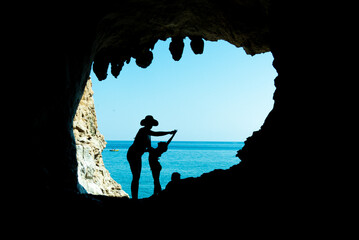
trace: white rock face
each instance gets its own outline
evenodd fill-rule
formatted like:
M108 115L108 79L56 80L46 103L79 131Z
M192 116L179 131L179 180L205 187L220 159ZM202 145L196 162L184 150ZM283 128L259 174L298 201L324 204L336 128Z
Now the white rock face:
M76 144L78 167L78 180L80 185L79 188L80 192L98 195L103 195L121 197L129 197L127 193L122 190L121 185L116 182L110 175L110 174L104 165L102 157L102 152L106 145L106 142L103 135L98 130L93 94L91 78L89 79L85 88L85 90L73 121L73 132L76 140Z

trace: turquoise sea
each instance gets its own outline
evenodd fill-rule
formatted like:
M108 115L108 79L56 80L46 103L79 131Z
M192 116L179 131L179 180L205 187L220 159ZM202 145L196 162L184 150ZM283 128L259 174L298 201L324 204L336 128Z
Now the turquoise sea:
M198 177L204 173L209 172L215 169L227 169L241 161L235 156L238 150L242 148L244 144L243 142L216 142L172 141L168 148L168 151L164 153L160 159L162 167L160 178L162 188L163 190L170 180L173 172L180 172L181 178L194 177ZM131 184L132 176L129 165L126 158L127 151L133 141L119 141L107 140L107 145L102 154L105 166L109 171L113 179L120 183L124 191L131 195ZM143 198L150 197L153 193L153 180L148 161L148 152L142 156L142 167L139 190L139 198ZM157 148L157 142L152 140L152 147ZM116 148L119 151L109 151Z

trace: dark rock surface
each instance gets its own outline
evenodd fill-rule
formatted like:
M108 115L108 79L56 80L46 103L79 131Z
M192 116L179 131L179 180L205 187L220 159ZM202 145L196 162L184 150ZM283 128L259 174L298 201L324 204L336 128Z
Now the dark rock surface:
M121 214L130 218L136 215L161 214L168 216L182 216L209 219L199 213L233 215L239 218L276 216L288 224L288 219L321 214L327 210L321 205L324 193L333 186L329 171L322 171L328 151L320 145L329 138L322 123L328 120L325 99L330 99L328 95L318 98L318 93L323 93L320 81L325 70L318 62L325 61L323 40L317 29L320 18L312 14L314 7L301 3L295 4L290 1L253 0L223 1L212 0L180 1L151 1L127 0L104 4L99 2L80 7L58 6L45 12L39 7L17 15L23 19L21 29L32 29L25 46L27 55L39 60L25 63L18 75L31 77L23 85L26 99L24 109L28 110L25 133L27 140L25 152L37 156L34 162L24 157L20 168L24 170L18 178L24 188L21 193L28 198L23 208L42 210L65 208L65 213L88 211L106 214ZM189 36L192 40L194 53L202 53L201 40L215 41L221 39L243 48L250 55L271 51L274 57L273 64L279 74L275 80L274 106L260 130L247 139L244 148L237 153L242 162L228 170L218 170L196 178L182 179L179 183L167 188L159 197L137 201L78 194L76 148L72 127L72 122L93 63L93 69L100 80L105 80L110 62L112 75L121 77L119 72L132 57L140 67L148 67L151 63L153 56L151 51L158 40L183 38ZM176 41L171 51L175 60L180 59L181 47ZM19 168L17 161L13 166Z

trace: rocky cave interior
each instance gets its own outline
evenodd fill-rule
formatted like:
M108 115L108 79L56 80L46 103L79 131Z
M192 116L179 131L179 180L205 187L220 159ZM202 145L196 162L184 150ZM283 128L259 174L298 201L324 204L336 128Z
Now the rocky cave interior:
M314 118L307 116L316 98L309 93L303 80L315 82L315 69L302 67L304 60L309 67L311 61L306 58L312 53L309 42L304 40L307 32L311 31L311 19L308 14L306 22L300 20L306 5L291 4L284 1L258 0L242 0L220 1L216 0L172 1L163 0L155 1L127 0L104 4L88 5L85 12L82 8L63 6L50 14L39 12L36 18L28 22L33 28L35 39L32 49L34 55L43 58L42 74L33 73L38 78L29 86L31 97L28 103L31 108L32 121L28 123L31 137L29 149L36 151L37 161L30 166L31 176L23 175L31 186L31 195L38 207L64 206L69 209L109 209L113 212L133 211L144 212L154 209L162 209L193 214L201 210L206 211L210 205L213 212L224 213L230 211L235 214L267 212L286 215L301 214L304 207L313 204L308 198L317 184L312 171L297 163L302 159L311 157L312 165L316 163L315 154L309 156L296 148L311 132ZM128 199L120 199L82 194L78 193L76 150L72 127L72 122L92 66L99 79L105 79L109 62L112 66L111 73L118 76L124 63L131 57L135 59L138 66L144 68L150 65L152 58L151 49L158 40L172 39L170 50L174 59L181 58L181 40L184 36L192 39L194 52L201 53L201 39L209 41L225 40L238 47L242 47L247 54L253 55L271 51L274 58L273 65L278 74L275 80L274 107L267 117L262 127L246 140L244 148L237 153L242 162L227 170L218 170L194 179L183 179L180 184L164 191L158 198L134 202Z

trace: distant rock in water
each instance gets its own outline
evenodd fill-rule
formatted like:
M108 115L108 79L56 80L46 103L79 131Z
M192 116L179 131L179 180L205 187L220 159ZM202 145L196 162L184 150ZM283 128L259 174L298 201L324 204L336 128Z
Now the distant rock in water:
M73 122L73 131L76 142L76 146L78 166L78 180L81 186L79 187L81 192L90 194L123 197L129 197L127 193L123 191L121 185L116 182L110 175L107 169L105 168L102 157L102 151L106 146L106 142L103 135L99 132L98 127L93 96L92 83L89 77L85 89L75 116Z

